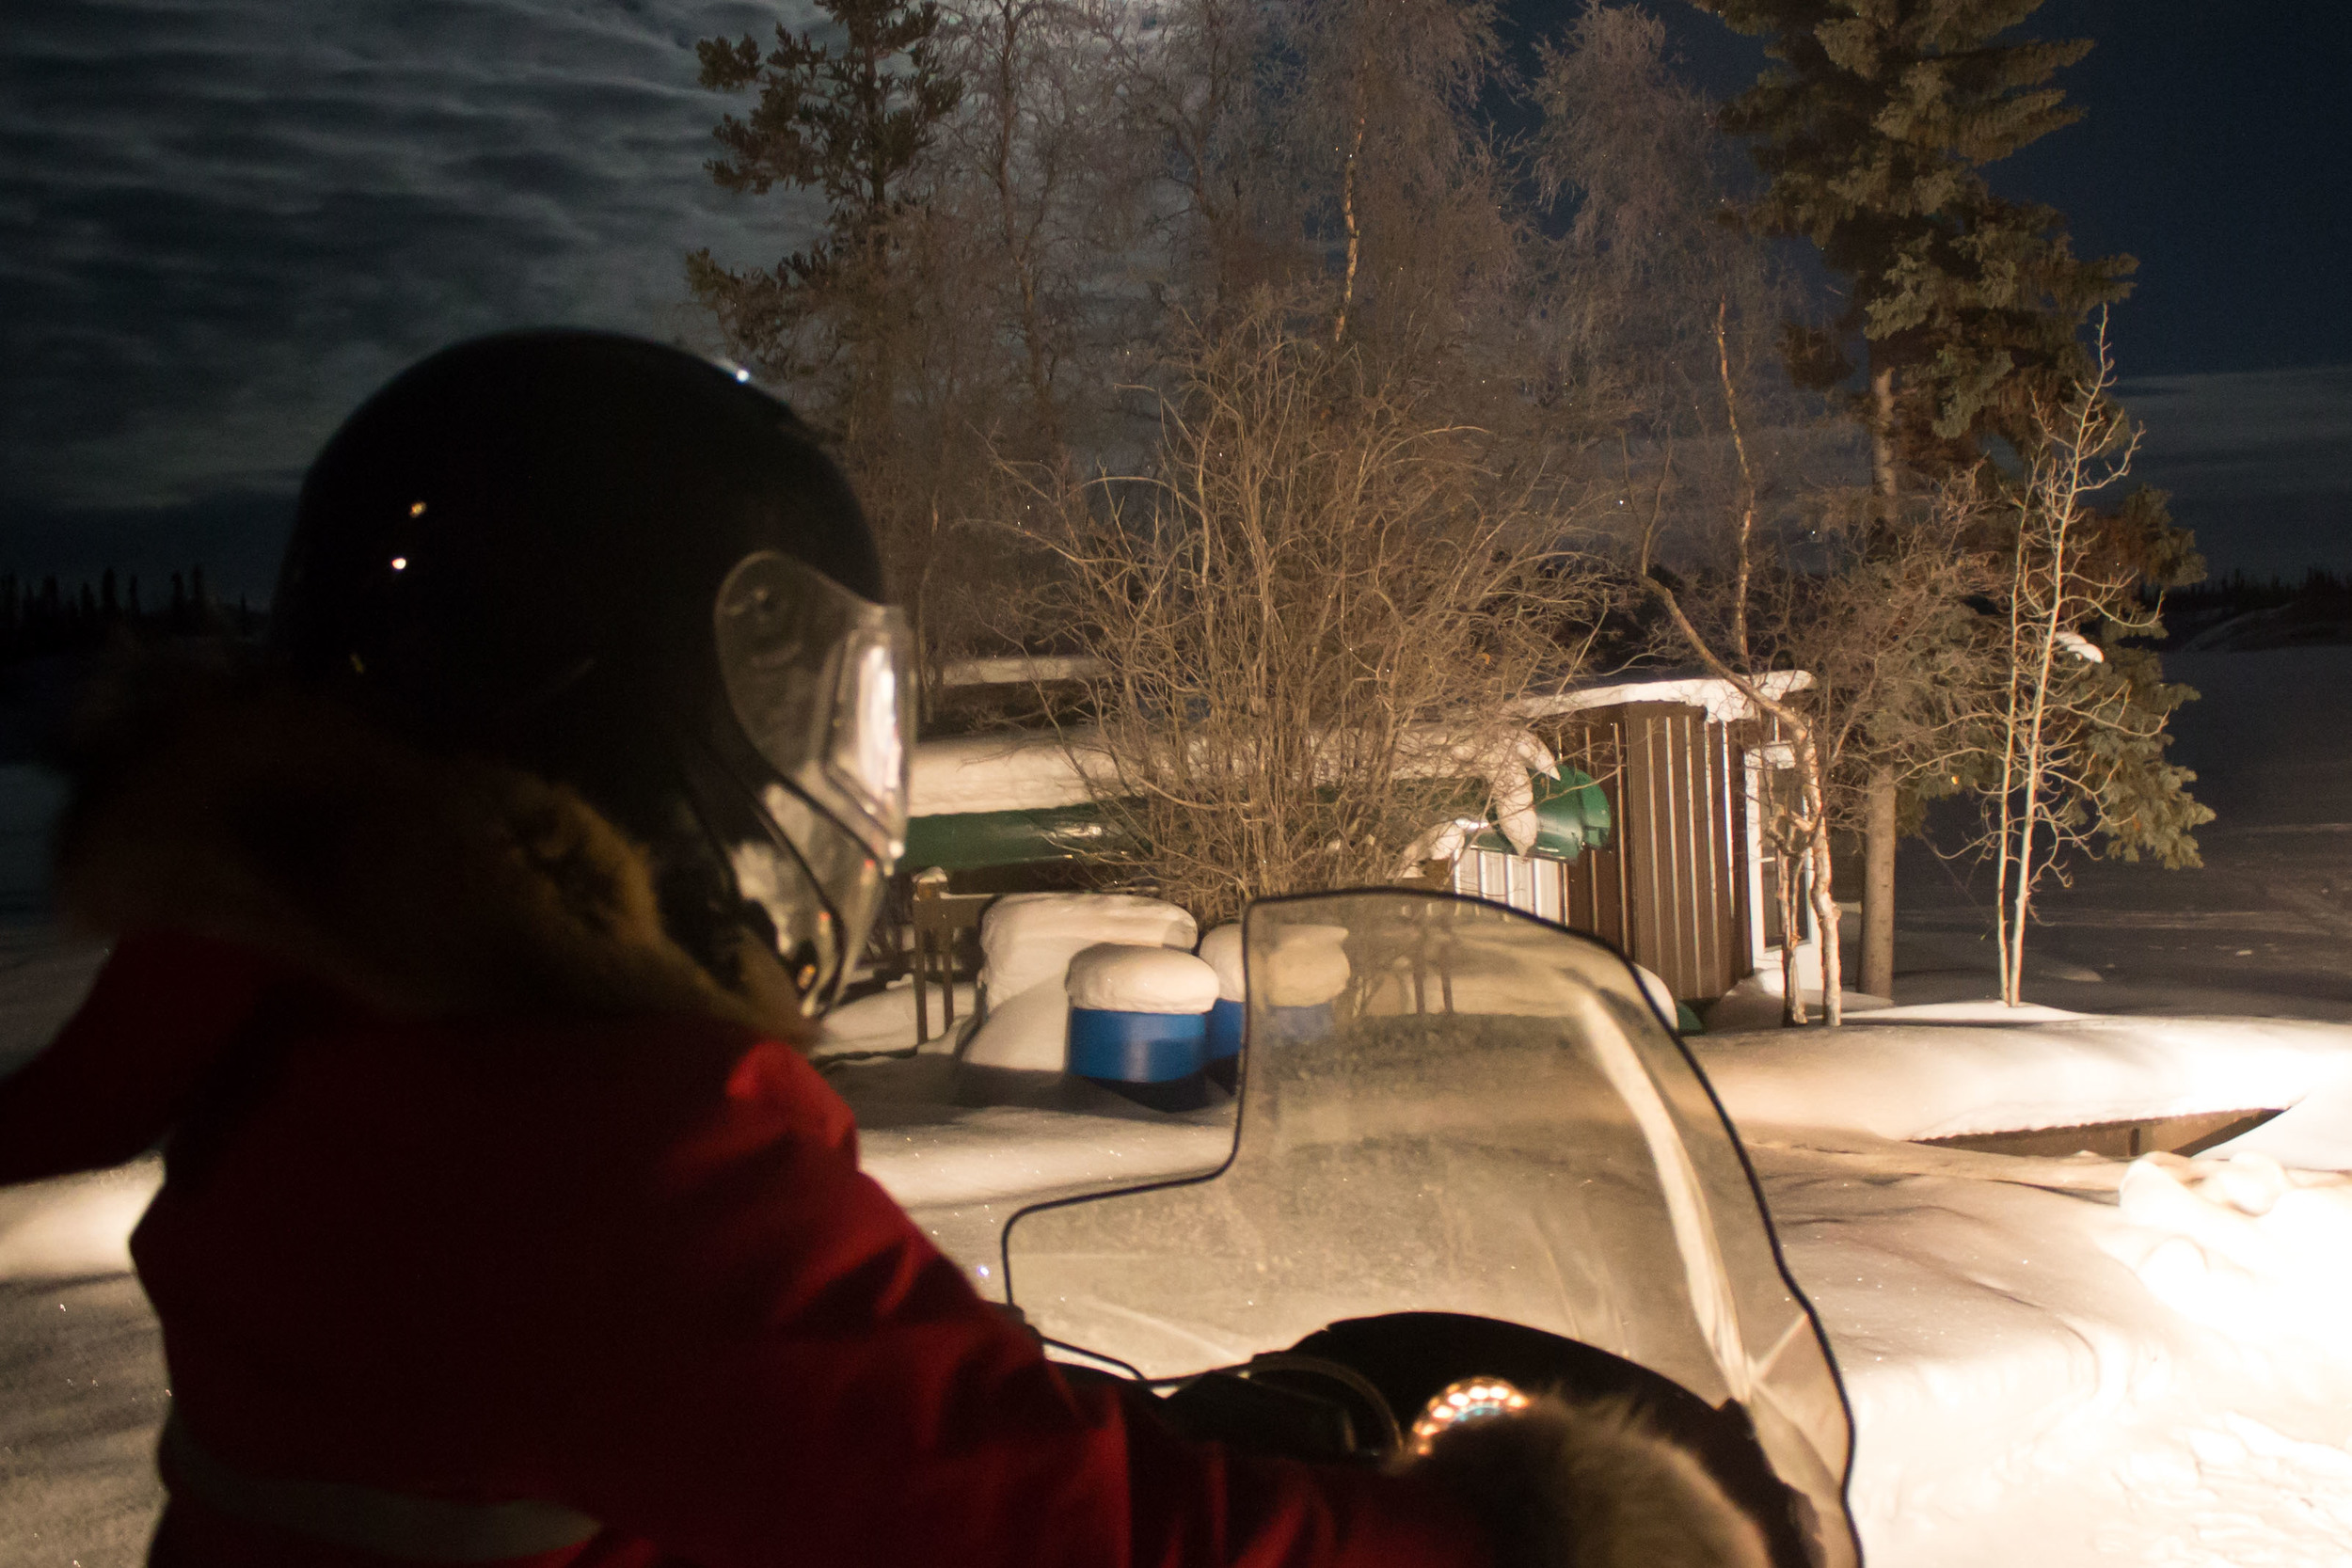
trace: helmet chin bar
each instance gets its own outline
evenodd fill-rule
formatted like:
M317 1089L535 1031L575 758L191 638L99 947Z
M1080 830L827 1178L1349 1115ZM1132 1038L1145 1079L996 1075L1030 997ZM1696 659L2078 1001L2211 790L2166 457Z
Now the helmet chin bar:
M791 555L765 549L746 556L730 571L712 606L713 645L732 722L719 719L711 754L717 776L703 787L706 818L742 899L765 911L774 929L777 950L813 1017L831 1004L858 958L905 841L911 723L910 635L899 610L866 600Z
M682 747L689 800L737 901L757 908L771 928L776 957L801 993L803 1012L814 1018L827 1009L854 966L887 891L889 867L828 813L768 774L764 762L726 730L722 717L709 739Z

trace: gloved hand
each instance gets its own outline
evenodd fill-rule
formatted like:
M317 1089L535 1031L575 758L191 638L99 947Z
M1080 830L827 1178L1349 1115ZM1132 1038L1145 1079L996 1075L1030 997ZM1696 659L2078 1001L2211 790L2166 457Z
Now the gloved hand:
M1462 1499L1486 1522L1496 1549L1496 1568L1772 1568L1763 1535L1692 1452L1657 1433L1621 1398L1577 1403L1539 1395L1524 1412L1456 1424L1433 1439L1428 1456L1409 1463L1413 1473L1432 1479Z

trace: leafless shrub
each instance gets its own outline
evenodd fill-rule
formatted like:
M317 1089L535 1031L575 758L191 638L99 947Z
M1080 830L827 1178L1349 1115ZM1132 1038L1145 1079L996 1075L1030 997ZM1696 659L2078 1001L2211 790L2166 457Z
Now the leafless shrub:
M1390 880L1405 847L1436 818L1485 809L1489 780L1516 762L1524 735L1505 707L1537 680L1572 670L1600 597L1595 572L1570 546L1571 518L1560 499L1493 475L1483 432L1446 423L1393 381L1368 381L1359 357L1329 347L1327 319L1293 315L1263 293L1248 309L1197 336L1170 368L1159 449L1147 473L1089 479L1032 468L1024 536L1054 556L1060 573L1032 602L1033 622L1107 661L1093 693L1100 729L1066 735L1107 815L1141 845L1163 890L1211 921L1258 895Z

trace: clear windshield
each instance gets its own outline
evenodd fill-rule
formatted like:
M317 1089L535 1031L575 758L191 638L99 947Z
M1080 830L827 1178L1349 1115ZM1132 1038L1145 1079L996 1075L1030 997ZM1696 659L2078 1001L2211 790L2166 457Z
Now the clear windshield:
M1694 1063L1651 1010L1629 966L1602 944L1488 903L1386 890L1262 902L1244 917L1248 1019L1244 1092L1233 1159L1214 1177L1040 1208L1018 1216L1006 1233L1007 1279L1014 1299L1047 1336L1121 1357L1154 1377L1180 1374L1289 1345L1332 1322L1390 1312L1447 1311L1501 1319L1580 1340L1665 1375L1712 1404L1743 1403L1774 1470L1815 1506L1817 1561L1852 1560L1842 1499L1851 1428L1819 1328L1780 1265L1754 1179Z

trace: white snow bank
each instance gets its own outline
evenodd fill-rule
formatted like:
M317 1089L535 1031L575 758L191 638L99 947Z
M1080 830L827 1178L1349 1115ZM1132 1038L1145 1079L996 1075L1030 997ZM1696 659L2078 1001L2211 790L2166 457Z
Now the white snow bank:
M2225 1159L2151 1155L2133 1164L2120 1184L2120 1207L2124 1218L2156 1236L2103 1238L2106 1248L2133 1270L2157 1299L2208 1327L2264 1344L2289 1336L2324 1346L2338 1355L2352 1354L2352 1180L2340 1174L2288 1170L2265 1155L2247 1153Z
M1117 780L1117 770L1094 727L1075 727L1057 734L1014 732L922 741L914 748L910 783L910 816L922 816L1066 807L1087 803ZM1408 725L1397 738L1395 776L1402 778L1475 778L1488 784L1495 821L1520 852L1533 845L1538 830L1530 774L1556 775L1557 761L1539 738L1525 730L1510 729L1467 740L1447 725Z
M1168 948L1117 943L1098 943L1082 950L1071 959L1064 988L1071 1006L1089 1009L1170 1015L1206 1013L1217 1000L1218 977L1216 969L1196 956Z
M1241 927L1236 923L1227 923L1212 929L1201 937L1197 955L1215 969L1219 981L1218 999L1237 1002L1246 1000L1246 981Z
M2352 1072L2324 1084L2268 1122L2205 1152L2218 1159L2242 1154L2260 1154L2288 1168L2310 1171L2352 1171Z
M911 978L895 983L886 990L837 1006L824 1017L811 1056L818 1060L838 1053L906 1050L916 1046L914 991ZM945 1025L945 1006L938 985L927 987L927 1019L930 1038L923 1044L926 1050L946 1051L951 1042ZM955 1016L959 1029L975 1012L977 988L967 981L954 986Z
M151 1155L112 1169L0 1189L0 1280L74 1278L123 1273L131 1270L128 1237L162 1183L162 1158Z
M2058 1016L2044 1022L1999 1026L1892 1022L1881 1011L1865 1027L1713 1036L1692 1043L1702 1064L1737 1124L1858 1129L1887 1139L1907 1140L2295 1105L2352 1077L2352 1026L2273 1020ZM2327 1127L2308 1120L2297 1130L2299 1156L2325 1168L2352 1168L2352 1120Z

